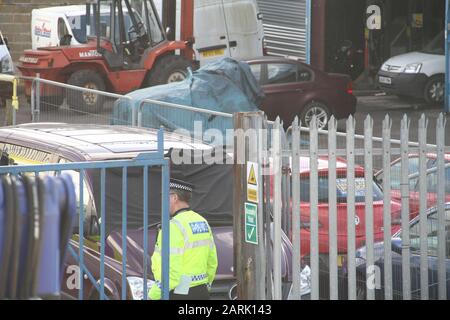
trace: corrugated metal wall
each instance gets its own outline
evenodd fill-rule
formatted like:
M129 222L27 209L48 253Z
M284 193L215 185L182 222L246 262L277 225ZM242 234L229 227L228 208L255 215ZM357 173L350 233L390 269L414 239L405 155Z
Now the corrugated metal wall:
M266 43L268 53L272 55L283 56L288 55L298 57L305 61L307 53L306 51L307 37L306 21L307 15L307 0L257 0L260 11L263 15L263 20Z

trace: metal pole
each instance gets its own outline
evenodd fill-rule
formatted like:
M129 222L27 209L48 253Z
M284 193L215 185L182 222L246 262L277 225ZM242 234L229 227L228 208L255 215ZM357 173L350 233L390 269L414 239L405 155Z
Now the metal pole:
M310 124L310 229L311 233L310 246L310 258L311 262L310 264L312 272L311 283L311 300L319 300L319 239L318 202L318 136L317 119L314 114Z
M250 146L257 146L262 144L261 137L255 131L261 131L263 115L262 113L238 113L234 115L234 127L236 132L243 132L245 136L249 135L249 139L236 139L234 146L235 155L234 184L234 204L233 208L234 212L234 245L235 269L238 286L237 289L239 299L248 300L246 299L259 300L265 299L265 283L263 280L265 276L265 262L264 239L261 231L263 226L262 221L263 216L261 211L263 198L260 198L262 194L261 185L262 182L259 159L262 155L259 150L252 149L253 152L249 152ZM256 194L258 202L248 196L247 162L249 161L257 163L256 171L256 184L259 190ZM256 227L253 232L257 232L256 243L247 239L247 213L248 207L256 206ZM239 155L245 155L242 159ZM244 163L240 163L243 159Z
M12 125L16 125L16 113L19 107L19 101L17 95L17 91L18 79L16 78L14 78L13 83L13 87L12 106Z
M300 275L301 269L300 261L301 257L300 234L300 130L298 122L298 117L296 117L294 121L292 136L292 231L293 253L292 261L293 275L293 286L292 284L293 292L293 299L301 299Z
M387 114L383 122L383 127L382 132L385 139L383 145L383 203L383 217L384 239L384 244L387 249L391 248L391 175L391 167L390 169L391 157L390 142L392 122ZM384 276L385 300L393 300L392 273L392 250L384 250Z
M356 272L355 259L356 241L355 202L355 156L354 151L355 141L354 137L355 131L355 120L351 115L347 121L347 138L346 142L347 154L347 186L348 184L347 193L347 232L348 238L347 242L348 280L348 296L349 300L356 300Z
M40 73L37 73L36 78L36 89L35 94L36 92L35 105L35 111L37 115L36 120L38 123L40 120L40 102L41 88Z
M427 198L424 196L427 195L427 178L426 173L427 151L426 145L427 137L427 129L428 121L423 113L419 121L419 142L420 146L419 157L419 172L420 174L419 181L420 202L419 206L420 216L419 222L420 232L420 278L421 300L428 300L429 296L428 266L428 253L427 230Z
M329 161L329 171L328 175L329 189L329 265L330 281L330 300L338 300L339 296L338 279L338 271L337 258L338 254L337 237L337 197L336 180L337 176L336 169L336 140L337 122L333 115L329 122L329 129L330 133L328 137Z
M364 123L364 130L366 138L365 143L365 155L364 160L365 164L364 168L365 176L365 187L366 185L365 201L366 241L367 252L366 269L366 278L372 276L374 261L374 231L373 224L374 226L373 213L373 145L372 141L373 131L373 119L368 115ZM373 287L367 287L367 300L375 300L375 292Z
M310 54L311 46L311 26L312 18L311 20L312 14L312 8L311 1L313 0L307 0L307 15L305 23L306 23L307 34L306 53L306 63L309 64L311 63L311 52Z
M411 300L410 252L409 213L409 202L410 184L408 176L409 172L409 166L408 162L409 154L409 150L408 146L410 122L405 114L401 122L401 138L402 142L401 151L401 200L402 210L401 214L402 224L402 276L403 300Z
M445 165L445 154L444 150L445 144L445 128L446 124L442 112L437 119L436 134L436 141L438 146L437 151L437 164L438 172L437 170L438 184L437 192L438 194L437 198L438 212L438 285L439 300L447 300L446 275L446 238L445 199L445 194L446 190L445 186L446 182Z
M274 219L273 258L273 271L274 283L273 300L282 300L282 290L281 277L282 277L281 268L281 201L282 167L281 133L282 127L279 117L277 118L272 134L273 144L272 142L273 150L274 178Z
M162 167L162 193L161 197L162 205L162 278L162 300L169 300L169 281L170 259L170 236L169 232L170 228L169 196L170 188L169 189L170 171L169 160L166 159L166 163ZM164 155L164 131L161 127L158 132L158 152L161 157L165 156Z
M449 39L448 35L450 19L449 15L450 13L449 7L450 5L450 1L446 0L445 17L445 57L446 55L445 64L445 111L446 113L450 113L450 69L449 71L450 65L450 57L449 48L450 50L449 43L450 39Z
M258 244L257 263L257 267L258 283L257 290L258 288L257 297L261 300L266 300L265 281L261 280L266 278L266 256L267 248L265 244L264 229L263 190L263 179L264 181L263 164L265 168L265 163L263 160L263 150L267 150L267 145L264 140L265 131L263 127L263 116L256 118L257 123L256 126L257 130L258 148L257 153L258 173L257 179L259 188L258 189L258 197L259 201L258 206L258 229L259 231L258 238L259 246Z
M30 100L31 108L32 120L33 124L36 120L35 117L35 112L36 102L35 97L36 99L36 81L35 78L32 82L31 87L31 102Z

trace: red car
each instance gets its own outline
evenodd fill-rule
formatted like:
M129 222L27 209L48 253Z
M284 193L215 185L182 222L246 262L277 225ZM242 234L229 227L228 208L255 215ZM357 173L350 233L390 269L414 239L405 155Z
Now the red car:
M286 58L268 56L246 60L259 84L261 85L266 96L260 109L266 113L269 120L275 120L278 115L286 127L290 126L296 116L300 117L303 126L308 126L314 114L318 117L320 128L325 128L331 116L334 115L336 119L342 119L354 114L356 109L356 99L352 92L352 82L349 75L326 73L299 61Z
M420 194L419 177L415 176L409 180L409 203L410 221L419 213L420 207ZM391 196L394 201L401 202L401 157L391 163ZM437 171L427 173L427 209L437 205ZM408 159L409 176L419 172L419 154L411 154ZM450 167L445 168L445 202L450 202ZM437 155L431 153L427 155L426 169L428 170L437 167ZM383 171L381 170L374 175L376 179L381 182L383 179ZM446 164L450 163L450 154L445 154L445 161Z
M336 168L337 179L336 182L337 204L337 241L338 251L341 255L339 256L338 265L341 265L347 251L347 162L343 159L337 159ZM328 172L329 165L327 157L321 157L318 164L319 186L318 193L319 231L319 252L321 255L328 256L329 248L329 225ZM301 246L301 253L302 257L310 255L310 241L311 237L310 226L310 158L306 157L300 157L300 182ZM365 245L366 234L365 207L365 188L364 168L356 165L355 170L355 220L356 248ZM381 241L384 235L383 220L383 194L379 185L373 180L373 195L374 237L374 241ZM391 201L391 209L392 225L391 234L393 234L400 228L401 220L401 205L396 201Z

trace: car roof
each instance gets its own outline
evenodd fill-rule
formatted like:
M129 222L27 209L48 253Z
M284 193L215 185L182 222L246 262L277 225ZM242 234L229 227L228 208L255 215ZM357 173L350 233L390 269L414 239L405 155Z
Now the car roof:
M64 156L72 156L68 158L79 158L79 160L90 160L123 159L135 157L140 153L156 151L158 147L157 138L158 129L137 128L122 126L83 124L49 123L32 123L0 128L0 142L16 143L26 147L35 147L40 150L44 150ZM172 149L188 149L202 150L213 148L197 140L179 134L164 132L164 147L165 151Z

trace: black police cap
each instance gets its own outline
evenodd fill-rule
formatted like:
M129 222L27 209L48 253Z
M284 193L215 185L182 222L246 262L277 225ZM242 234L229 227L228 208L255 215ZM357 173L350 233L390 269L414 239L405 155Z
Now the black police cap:
M170 189L174 190L179 190L191 192L193 191L193 185L187 182L180 180L171 178L170 181Z

